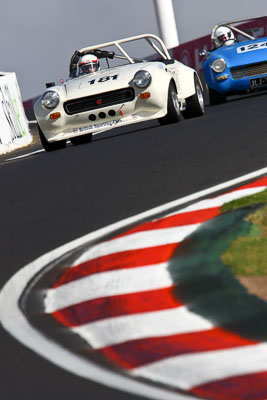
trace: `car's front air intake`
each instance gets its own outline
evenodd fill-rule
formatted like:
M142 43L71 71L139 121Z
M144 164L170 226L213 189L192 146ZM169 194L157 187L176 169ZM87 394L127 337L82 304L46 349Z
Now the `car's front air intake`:
M253 77L267 74L267 62L260 62L262 63L249 64L249 65L234 67L230 69L231 74L233 79L240 79L248 77Z
M70 100L64 103L65 112L69 115L85 112L101 108L115 105L132 101L135 97L135 94L133 88L123 88L125 89L116 90L95 95Z

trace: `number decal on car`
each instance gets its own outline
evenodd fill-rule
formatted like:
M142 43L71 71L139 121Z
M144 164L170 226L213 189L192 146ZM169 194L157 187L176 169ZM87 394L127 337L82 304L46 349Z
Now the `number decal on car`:
M238 47L237 49L237 53L242 53L251 51L255 50L259 50L267 47L267 41L264 42L256 43L255 43Z
M109 81L110 80L115 80L117 79L119 75L117 74L115 75L110 75L99 78L98 80L94 79L90 81L87 82L91 85L92 85L96 83L96 82L100 82L100 83Z

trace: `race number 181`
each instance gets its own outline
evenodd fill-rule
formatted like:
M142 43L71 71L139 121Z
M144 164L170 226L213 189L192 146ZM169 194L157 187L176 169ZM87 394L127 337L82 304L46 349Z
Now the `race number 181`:
M92 85L96 83L97 82L106 82L110 80L116 80L118 77L118 73L117 75L105 76L98 79L99 80L94 79L90 81L87 82L91 85Z

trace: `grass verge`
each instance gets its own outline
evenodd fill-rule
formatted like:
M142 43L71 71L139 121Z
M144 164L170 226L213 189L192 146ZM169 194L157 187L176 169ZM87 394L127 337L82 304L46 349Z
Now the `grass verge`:
M267 189L260 193L227 203L221 207L220 211L221 213L233 211L233 210L244 207L251 207L251 212L246 219L246 222L250 224L249 236L244 237L240 237L233 241L228 249L222 256L223 263L229 267L234 275L251 276L256 276L267 275Z

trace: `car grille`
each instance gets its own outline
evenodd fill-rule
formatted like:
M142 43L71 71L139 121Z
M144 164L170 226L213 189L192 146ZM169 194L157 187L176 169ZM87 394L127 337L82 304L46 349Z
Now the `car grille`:
M233 79L239 79L247 77L253 77L255 76L267 74L267 62L264 62L260 63L252 64L244 66L234 67L230 69L231 75Z
M91 96L84 97L76 99L70 100L64 103L64 107L65 111L68 115L71 115L101 108L132 101L135 97L135 94L133 88L123 88L125 89L116 90L95 95Z

